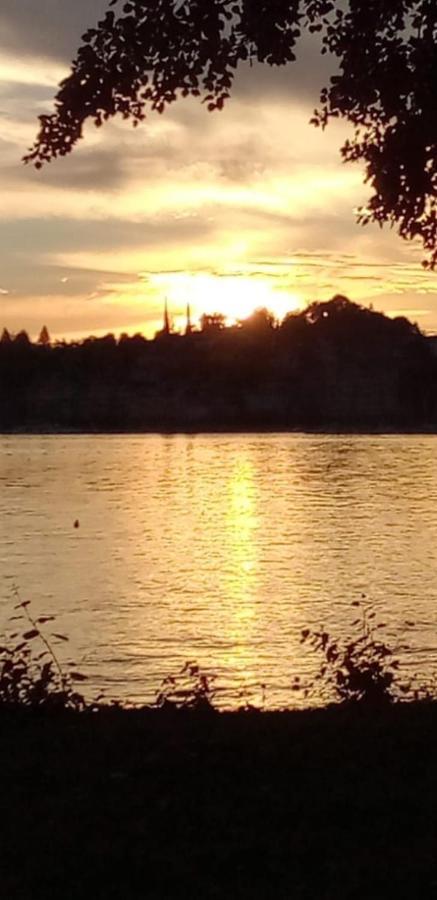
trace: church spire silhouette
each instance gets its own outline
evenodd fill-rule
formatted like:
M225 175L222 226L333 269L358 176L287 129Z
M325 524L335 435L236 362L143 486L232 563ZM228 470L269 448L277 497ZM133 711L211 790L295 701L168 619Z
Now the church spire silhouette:
M163 330L163 334L170 334L171 330L170 325L170 319L168 309L168 302L166 297L165 300L164 309Z
M188 335L192 333L191 311L190 307L190 303L187 303L186 312L186 322L185 335Z

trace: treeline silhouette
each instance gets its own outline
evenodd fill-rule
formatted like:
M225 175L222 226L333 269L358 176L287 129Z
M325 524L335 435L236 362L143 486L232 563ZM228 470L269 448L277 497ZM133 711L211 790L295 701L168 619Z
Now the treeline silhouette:
M13 337L4 329L0 342L0 430L218 430L320 428L417 429L437 427L437 361L433 342L403 316L393 319L338 296L327 302L315 302L301 312L288 314L279 325L268 311L261 308L237 325L227 328L221 315L203 316L198 332L189 327L184 335L172 334L166 327L151 341L141 335L90 337L78 343L52 343L45 327L34 344L23 331Z

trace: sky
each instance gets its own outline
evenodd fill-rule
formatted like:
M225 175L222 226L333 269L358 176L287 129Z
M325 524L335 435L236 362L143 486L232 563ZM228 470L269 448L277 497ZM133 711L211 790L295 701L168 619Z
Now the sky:
M300 47L299 62L282 69L246 65L239 71L230 101L222 112L209 113L198 101L179 100L162 116L151 114L140 128L115 120L98 130L90 124L83 140L71 156L51 163L39 172L20 161L36 137L38 114L51 111L57 83L66 75L82 34L106 11L109 0L0 0L0 326L15 332L24 329L34 338L45 323L52 337L74 339L93 334L141 332L150 337L160 327L165 297L176 329L183 326L186 304L190 303L193 322L204 313L223 312L231 322L247 316L256 307L267 306L278 318L315 300L329 300L336 292L391 315L406 315L428 333L437 332L437 275L421 268L422 247L404 242L392 230L357 226L354 210L368 198L361 167L342 164L339 149L349 130L344 123L333 123L324 133L308 124L333 65L308 38Z

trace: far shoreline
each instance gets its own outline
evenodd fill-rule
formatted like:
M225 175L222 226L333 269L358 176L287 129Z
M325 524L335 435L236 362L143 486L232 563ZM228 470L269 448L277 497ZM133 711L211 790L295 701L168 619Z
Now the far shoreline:
M243 435L309 435L331 436L335 435L378 436L412 435L417 436L428 436L437 435L437 424L424 425L420 427L401 427L384 424L372 426L366 425L346 425L333 423L332 425L310 426L306 425L286 426L243 425L237 426L221 426L216 424L209 426L197 427L180 425L172 427L155 426L137 428L129 427L99 428L90 426L76 427L65 427L54 425L31 427L0 428L0 437L21 436L91 436L136 436L141 435L164 436Z

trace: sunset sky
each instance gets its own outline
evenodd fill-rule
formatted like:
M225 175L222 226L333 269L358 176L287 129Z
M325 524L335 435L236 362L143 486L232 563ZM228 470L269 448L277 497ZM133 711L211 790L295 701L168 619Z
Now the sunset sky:
M437 331L437 275L421 269L422 247L404 243L392 231L355 225L354 209L368 197L361 168L342 165L338 149L347 131L343 125L331 125L324 134L307 124L331 66L308 41L300 50L301 62L286 69L244 68L237 78L232 99L223 112L209 113L201 104L182 100L162 117L152 116L136 131L129 123L114 122L97 131L92 125L74 154L38 172L22 165L21 158L35 138L38 113L50 110L57 82L68 73L68 65L83 32L107 7L107 0L2 0L0 14L0 235L0 324L15 332L25 327L33 338L45 322L54 337L142 331L150 337L160 324L166 296L177 327L189 300L194 320L204 312L223 311L231 320L245 316L256 306L268 306L278 317L313 300L328 300L335 292L393 315L406 315L428 332Z

